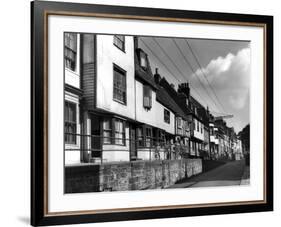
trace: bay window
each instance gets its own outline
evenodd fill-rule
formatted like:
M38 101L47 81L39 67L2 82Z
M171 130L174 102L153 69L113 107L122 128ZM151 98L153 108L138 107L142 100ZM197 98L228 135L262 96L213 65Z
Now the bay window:
M125 139L125 121L122 120L117 118L104 118L103 123L103 143L106 144L124 145L126 144Z
M137 129L137 134L138 146L141 147L149 148L155 145L157 132L156 133L156 129L153 130L152 127L146 125L138 128Z
M65 111L64 109L65 117L65 124L64 122L65 130L65 143L70 144L76 144L77 123L76 118L76 104L68 101L65 101Z
M145 130L146 134L145 137L146 135L145 143L146 141L146 147L151 147L153 142L152 132L152 128L148 127L144 128L147 130Z
M104 144L111 144L112 140L112 119L108 118L105 118L103 122L103 140Z
M124 121L119 119L115 118L115 122L114 120L115 126L114 128L115 132L115 144L121 145L125 145L125 125Z

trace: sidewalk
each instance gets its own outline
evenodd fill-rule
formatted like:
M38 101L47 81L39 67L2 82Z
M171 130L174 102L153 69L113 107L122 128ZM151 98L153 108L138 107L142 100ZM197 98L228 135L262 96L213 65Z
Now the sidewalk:
M249 185L250 183L250 166L245 166L243 175L241 179L240 185Z
M211 170L192 177L184 180L179 183L176 184L171 186L170 188L177 188L198 187L206 187L227 186L240 185L245 172L245 167L244 160L239 160L241 161L234 161L225 163L225 164ZM245 184L247 184L246 181Z

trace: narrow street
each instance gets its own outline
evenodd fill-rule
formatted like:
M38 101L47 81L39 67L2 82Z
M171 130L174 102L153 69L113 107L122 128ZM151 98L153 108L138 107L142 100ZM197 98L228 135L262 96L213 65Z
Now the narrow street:
M197 176L185 180L170 187L171 188L177 188L198 187L202 187L223 186L240 185L242 177L243 177L245 165L245 161L243 160L239 160L241 161L235 161L229 162L223 165L204 173L200 174Z

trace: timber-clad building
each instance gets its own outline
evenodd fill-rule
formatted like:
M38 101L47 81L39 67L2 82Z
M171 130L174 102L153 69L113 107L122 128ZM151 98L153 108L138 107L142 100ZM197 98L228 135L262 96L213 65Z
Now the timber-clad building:
M65 144L65 164L93 163L164 159L174 159L198 157L210 159L229 158L242 158L239 154L241 142L232 129L228 128L224 122L216 121L207 108L202 105L191 95L188 82L179 84L177 90L161 74L161 68L152 71L148 54L138 46L138 37L118 35L105 35L70 33L65 33L64 39L65 67L64 71L65 77L65 104L64 108Z

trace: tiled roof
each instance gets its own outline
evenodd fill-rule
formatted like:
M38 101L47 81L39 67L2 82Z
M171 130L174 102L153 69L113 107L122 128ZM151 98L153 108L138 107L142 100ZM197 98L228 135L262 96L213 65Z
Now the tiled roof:
M156 93L156 99L165 106L171 110L177 115L185 119L187 119L187 116L174 100L172 98L164 88L160 86L158 86L158 89Z
M194 110L193 112L196 116L207 124L209 120L207 115L207 111L203 105L192 96L190 96L190 100L191 104L192 105L197 108L197 114L194 113Z
M190 99L191 103L197 107L198 108L204 108L204 106L192 96L190 94Z
M142 81L148 84L154 88L155 89L157 89L157 86L154 80L154 79L149 62L149 59L148 61L148 65L147 70L145 70L140 66L140 62L137 55L136 50L135 52L135 77Z
M165 90L168 94L181 110L185 115L187 115L191 113L191 111L188 106L185 105L181 103L179 95L175 89L169 84L167 80L163 77L160 82L160 84Z

